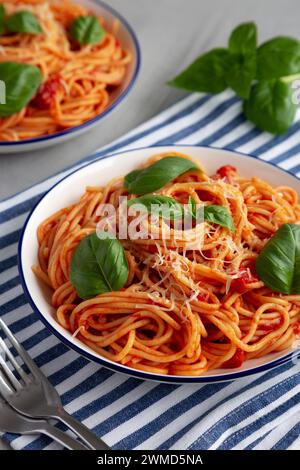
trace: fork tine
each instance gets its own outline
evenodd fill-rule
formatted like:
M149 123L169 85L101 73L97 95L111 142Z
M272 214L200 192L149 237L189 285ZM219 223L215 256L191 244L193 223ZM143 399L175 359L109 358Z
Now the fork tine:
M9 381L16 390L20 390L21 388L21 386L19 382L13 373L10 369L5 361L1 355L0 356L0 364L5 375Z
M0 369L0 390L1 396L2 394L4 398L8 398L14 393L11 387L4 376L3 372Z
M36 378L41 378L42 374L34 362L29 355L22 346L16 339L10 330L6 325L0 317L0 327L23 360L25 364L31 372Z
M0 351L1 353L1 349L5 355L6 353L6 355L15 369L19 375L25 382L25 383L29 383L30 381L27 375L22 368L18 363L3 340L4 339L0 338Z

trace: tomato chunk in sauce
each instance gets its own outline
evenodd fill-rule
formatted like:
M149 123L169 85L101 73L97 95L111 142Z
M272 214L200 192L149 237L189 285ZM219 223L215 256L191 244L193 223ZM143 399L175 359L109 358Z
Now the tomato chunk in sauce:
M232 280L231 285L231 290L238 293L242 294L248 291L249 289L249 284L259 281L256 277L251 274L250 270L246 270L248 271L243 271L239 273L238 277Z
M33 106L43 110L50 109L54 105L55 101L56 95L61 84L61 77L57 74L51 77L45 82L41 86L37 94L32 102Z
M221 167L217 170L217 174L220 178L224 178L225 179L232 175L232 174L237 172L237 170L234 166L230 165L226 165Z
M245 360L245 352L239 348L238 347L235 353L232 358L225 362L222 367L227 368L237 368L241 366Z

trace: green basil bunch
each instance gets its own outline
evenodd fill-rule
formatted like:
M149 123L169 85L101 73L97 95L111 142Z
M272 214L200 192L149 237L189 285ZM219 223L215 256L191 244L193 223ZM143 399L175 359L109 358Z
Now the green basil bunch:
M257 47L257 28L254 22L248 22L240 25L234 29L230 36L227 48L216 48L202 55L192 63L189 67L168 83L172 86L198 92L219 93L230 87L243 101L243 109L246 117L261 129L276 134L281 134L287 131L293 122L296 111L296 104L292 98L291 82L300 77L300 41L287 37L276 37Z

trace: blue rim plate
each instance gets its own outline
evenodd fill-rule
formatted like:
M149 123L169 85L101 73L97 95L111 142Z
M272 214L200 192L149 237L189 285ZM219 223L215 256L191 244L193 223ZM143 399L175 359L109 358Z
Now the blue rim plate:
M251 375L260 373L279 366L293 359L299 357L300 350L293 350L263 364L244 370L235 370L230 369L223 373L215 375L191 376L177 376L163 375L145 372L134 369L109 361L102 357L91 353L83 349L72 341L61 334L56 328L52 326L38 307L26 282L22 258L22 252L26 230L33 216L37 210L50 193L57 188L64 185L67 180L75 175L79 175L85 169L101 162L120 158L124 154L123 164L127 156L134 158L136 153L146 152L150 153L145 158L152 154L159 149L162 152L175 150L187 153L193 149L196 149L208 152L215 151L219 154L223 153L238 156L241 160L250 158L265 165L268 168L276 169L278 173L283 173L292 177L299 187L300 179L287 170L283 170L271 162L262 161L251 155L246 155L225 148L221 149L209 146L181 145L171 145L164 146L155 146L138 148L127 151L121 151L95 159L72 172L63 178L45 193L31 211L25 222L18 245L18 267L22 285L27 298L31 306L45 326L67 346L86 358L116 372L120 372L127 375L141 379L167 383L175 383L179 384L190 383L211 383L229 381ZM130 158L125 162L130 164ZM107 182L111 177L109 175ZM82 188L82 192L84 189L84 184ZM30 236L36 236L35 233ZM46 217L51 214L46 214Z
M101 0L88 0L92 3L101 7L118 19L128 32L133 43L136 61L135 67L133 71L131 80L121 94L102 112L97 116L80 125L49 135L20 141L6 142L0 140L0 147L18 147L25 146L30 144L51 142L55 139L59 140L64 137L74 134L78 135L88 128L93 127L93 125L105 118L108 115L127 97L136 82L140 70L141 62L141 52L139 43L136 35L133 29L124 17L113 8ZM76 2L80 3L80 0L73 0Z

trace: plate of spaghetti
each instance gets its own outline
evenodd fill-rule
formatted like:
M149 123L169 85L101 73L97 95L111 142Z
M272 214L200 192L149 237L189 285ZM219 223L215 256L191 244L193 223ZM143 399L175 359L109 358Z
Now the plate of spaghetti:
M88 0L6 0L0 4L0 153L15 152L33 150L67 140L88 130L111 112L127 95L136 81L140 64L140 51L137 39L131 27L118 13L100 1Z
M182 383L213 382L230 380L272 368L297 357L299 353L300 314L300 207L298 198L300 184L297 178L271 164L226 150L191 146L167 146L138 149L106 157L89 164L69 175L50 190L37 205L26 222L19 246L19 269L24 289L32 306L46 325L64 343L87 358L116 371L140 378L166 382Z

